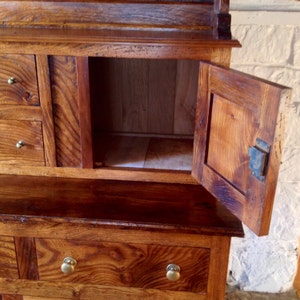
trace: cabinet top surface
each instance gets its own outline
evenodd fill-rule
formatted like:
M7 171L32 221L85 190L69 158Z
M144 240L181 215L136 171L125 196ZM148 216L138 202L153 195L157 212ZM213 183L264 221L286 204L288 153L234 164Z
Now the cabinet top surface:
M145 229L173 232L242 236L243 232L240 221L224 207L209 193L202 186L137 182L128 182L124 181L75 179L27 176L0 175L0 208L2 217L6 216L23 217L32 217L63 218L65 223L80 219L87 223L92 222L102 224L106 226Z

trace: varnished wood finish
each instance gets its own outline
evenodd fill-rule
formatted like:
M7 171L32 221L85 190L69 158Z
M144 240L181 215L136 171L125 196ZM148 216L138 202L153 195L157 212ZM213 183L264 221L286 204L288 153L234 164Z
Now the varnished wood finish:
M221 207L218 201L208 193L200 186L137 182L94 180L87 180L60 178L9 176L2 175L0 183L0 189L1 193L0 206L2 214L25 216L58 216L62 217L101 220L106 224L114 226L138 226L156 230L171 230L175 231L182 230L186 232L237 235L242 234L241 224L231 213Z
M7 164L30 165L43 166L45 165L44 158L44 152L42 134L42 126L41 122L28 121L22 120L0 120L0 134L1 138L0 145L0 161ZM25 145L21 148L17 148L16 145L18 141L23 141Z
M92 74L92 84L95 88L92 100L94 127L95 131L147 133L151 133L172 134L174 125L174 105L176 82L176 61L140 59L141 60L109 59L100 59L90 59L90 67Z
M0 174L20 175L29 176L40 176L53 177L78 178L93 179L116 180L120 181L124 180L133 182L137 181L142 182L148 182L182 184L199 185L199 182L193 177L191 175L189 171L163 170L155 169L157 170L135 169L133 173L132 168L102 168L92 169L70 168L59 167L55 168L48 168L31 166L29 167L20 165L16 166L3 163L0 166Z
M212 60L212 52L216 49L230 49L233 47L240 47L239 41L233 40L219 40L214 35L195 32L190 33L156 30L158 31L136 30L86 30L80 29L72 30L44 29L35 28L31 29L17 28L0 28L1 41L0 46L0 53L18 53L29 54L36 53L43 54L85 56L112 57L134 58L171 59L191 59L208 61Z
M0 236L0 277L14 278L15 279L19 278L17 262L15 251L15 247L14 240L12 237Z
M57 1L42 1L38 2L30 1L11 1L8 3L4 1L0 1L0 19L3 20L4 25L10 27L17 27L21 26L26 27L61 27L63 22L64 28L95 28L120 27L151 28L171 28L201 30L210 30L211 26L211 16L213 12L212 4L204 4L198 3L196 4L180 2L171 3L128 3L116 2L112 3L99 1L95 2L81 1L79 10L76 1L65 2ZM28 18L27 11L31 11L32 18Z
M89 76L89 72L88 57L77 57L76 60L77 73L78 83L78 109L80 129L81 158L81 166L84 168L92 168L93 166L92 127L91 120L91 112Z
M114 287L98 285L92 285L90 284L86 285L71 283L47 282L2 279L0 277L0 290L9 293L37 296L48 300L50 292L54 299L59 298L77 300L84 300L99 299L100 294L102 299L117 300L121 299L132 300L139 300L144 298L166 300L172 299L173 300L181 300L185 299L192 300L204 300L208 299L206 295L187 292L175 291L162 291L155 289L145 289L122 287ZM217 300L223 300L221 297Z
M76 59L75 57L61 56L50 56L49 60L51 76L51 81L53 108L55 134L55 138L57 161L57 166L72 167L80 167L82 164L80 131L79 117L78 90Z
M171 246L119 243L95 243L78 240L62 241L64 240L36 239L40 279L44 281L52 281L67 282L116 286L124 286L148 289L154 288L162 290L185 291L201 293L206 293L210 255L210 250L206 248L173 247ZM166 277L166 268L170 263L175 263L179 265L181 269L181 278L176 282L170 282ZM61 272L60 266L66 256L74 257L78 263L73 273L67 276Z
M34 55L10 55L1 55L0 58L1 71L0 74L0 104L19 105L39 105L39 97L37 85L36 68ZM15 79L15 83L11 84L8 83L8 79L13 78Z
M2 295L0 299L3 300L24 300L23 296L21 295L11 295L5 294L7 295Z
M33 238L21 237L15 237L15 241L16 253L18 264L19 274L19 278L24 279L28 279L35 280L39 279L37 260L37 258L35 246L35 241Z
M202 62L210 62L229 67L231 48L241 46L230 34L229 0L148 0L128 0L0 1L0 131L1 135L0 152L0 289L2 299L27 300L99 299L224 300L230 241L231 236L244 236L240 218L257 233L266 234L270 219L281 151L286 89L243 77L238 73ZM266 180L260 183L249 173L247 151L259 136L272 146ZM65 256L72 256L79 261L74 273L66 276L61 273L60 266ZM164 277L168 263L180 264L182 277L176 282L170 282ZM14 146L23 136L31 142L20 149ZM188 163L170 159L173 154L177 157L188 155ZM194 136L192 175L190 147ZM18 82L9 86L7 79L14 76ZM271 106L266 96L273 98Z
M52 167L56 167L56 150L55 137L53 117L53 107L51 91L50 76L48 58L46 55L37 55L36 58L38 81L39 90L41 102L41 106L43 125L43 135L45 156L45 160L46 166Z
M193 173L205 187L215 195L237 216L255 232L262 235L267 234L270 222L271 211L280 163L281 147L283 140L284 128L283 123L290 92L287 88L217 66L203 64L201 71L201 86L203 87L199 93L196 127L195 150L194 156ZM250 173L248 147L255 146L257 137L261 139L271 146L265 180L259 180Z

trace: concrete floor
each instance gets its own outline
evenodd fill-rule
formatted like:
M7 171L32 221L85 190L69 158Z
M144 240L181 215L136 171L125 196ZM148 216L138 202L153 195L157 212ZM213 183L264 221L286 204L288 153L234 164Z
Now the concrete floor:
M297 296L296 292L292 291L287 293L275 294L261 293L247 292L241 291L237 289L229 287L227 290L226 296L225 300L246 300L250 299L257 300L300 300Z

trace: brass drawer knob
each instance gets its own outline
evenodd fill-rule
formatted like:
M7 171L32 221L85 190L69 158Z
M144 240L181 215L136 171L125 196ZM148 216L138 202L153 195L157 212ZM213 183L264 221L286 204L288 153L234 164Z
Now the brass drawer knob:
M21 148L26 145L25 144L22 140L18 141L16 144L16 148L20 149Z
M180 267L178 265L174 264L169 264L166 269L166 276L169 281L175 281L179 280L180 276Z
M74 272L75 270L76 264L77 266L77 262L74 258L70 257L66 257L63 262L61 266L61 271L65 274L70 274Z
M10 77L7 82L9 82L7 83L11 85L16 83L17 82L16 78L12 77Z

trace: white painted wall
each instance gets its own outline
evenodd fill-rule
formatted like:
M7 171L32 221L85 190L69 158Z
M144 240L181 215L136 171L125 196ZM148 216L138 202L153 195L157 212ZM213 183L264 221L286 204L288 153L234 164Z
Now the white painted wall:
M294 275L296 271L298 240L300 236L300 1L294 0L231 0L232 27L233 35L242 43L242 48L233 50L231 67L293 88L293 96L289 110L286 141L273 213L270 232L267 237L257 237L245 227L245 239L235 238L232 241L229 269L228 284L237 286L244 290L268 292L281 292L291 289Z

